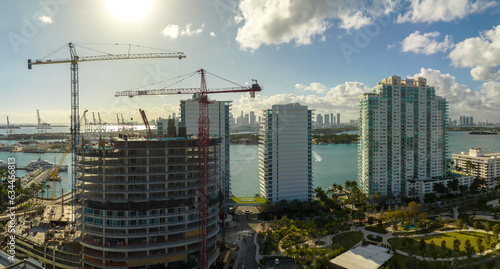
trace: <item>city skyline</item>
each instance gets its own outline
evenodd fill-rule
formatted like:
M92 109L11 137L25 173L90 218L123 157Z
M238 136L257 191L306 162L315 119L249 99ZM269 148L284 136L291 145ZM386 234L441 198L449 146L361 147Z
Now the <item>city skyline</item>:
M498 1L463 1L452 6L443 1L360 1L350 4L324 0L320 1L235 1L218 0L193 3L182 1L150 1L128 2L117 5L112 1L93 1L49 0L36 3L2 2L0 8L4 21L0 27L3 38L0 45L4 61L0 68L4 76L1 101L0 124L5 125L7 115L12 123L27 123L36 121L35 108L39 108L45 123L69 122L69 65L38 66L28 71L26 64L27 59L39 59L62 46L61 50L54 53L52 59L69 58L68 41L84 46L76 48L80 56L101 54L83 47L114 53L127 53L128 46L89 45L85 43L108 43L133 44L184 52L188 58L179 61L174 59L158 60L114 61L103 63L86 63L80 65L80 110L100 111L105 121L114 121L115 113L122 113L129 118L140 119L136 108L143 108L153 119L177 112L181 96L156 98L114 98L115 91L126 90L157 82L202 68L243 85L256 78L265 90L254 100L239 94L217 96L217 100L233 100L233 110L259 111L278 103L299 102L322 113L333 110L341 111L346 120L356 118L358 96L371 90L380 77L386 77L397 73L407 77L426 77L438 94L450 101L450 117L455 118L463 114L474 115L474 119L500 122L500 116L497 112L500 97L496 95L500 88L498 68L500 61L497 44L500 40L500 28L494 20L500 8ZM179 87L195 87L199 85L198 79L179 83ZM210 78L207 82L208 87L228 87ZM132 47L131 53L142 49Z

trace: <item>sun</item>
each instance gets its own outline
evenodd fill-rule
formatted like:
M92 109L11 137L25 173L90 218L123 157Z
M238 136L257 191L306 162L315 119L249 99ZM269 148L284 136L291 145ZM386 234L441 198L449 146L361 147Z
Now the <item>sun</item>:
M106 5L108 10L112 15L118 19L123 21L132 22L137 21L141 19L147 14L148 14L152 7L153 0L106 0Z

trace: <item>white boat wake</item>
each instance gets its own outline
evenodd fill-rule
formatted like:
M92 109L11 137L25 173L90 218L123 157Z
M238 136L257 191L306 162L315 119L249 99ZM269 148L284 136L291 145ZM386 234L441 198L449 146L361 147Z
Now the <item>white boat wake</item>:
M322 157L319 155L314 151L312 151L312 154L315 159L316 162L320 162L322 161Z

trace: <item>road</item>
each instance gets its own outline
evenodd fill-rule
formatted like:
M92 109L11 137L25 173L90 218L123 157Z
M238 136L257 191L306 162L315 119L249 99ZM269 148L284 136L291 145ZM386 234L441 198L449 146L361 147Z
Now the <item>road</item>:
M255 259L256 249L256 247L253 241L253 233L252 236L248 237L246 237L247 247L247 257L246 261L245 268L251 269L255 268L259 268L257 263Z

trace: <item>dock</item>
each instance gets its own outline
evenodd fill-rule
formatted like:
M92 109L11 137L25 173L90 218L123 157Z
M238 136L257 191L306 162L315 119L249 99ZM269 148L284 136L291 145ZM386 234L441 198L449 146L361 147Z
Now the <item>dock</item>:
M31 186L31 184L42 184L50 179L51 175L49 170L45 170L41 168L38 168L22 178L21 177L21 181L22 185L27 186Z

